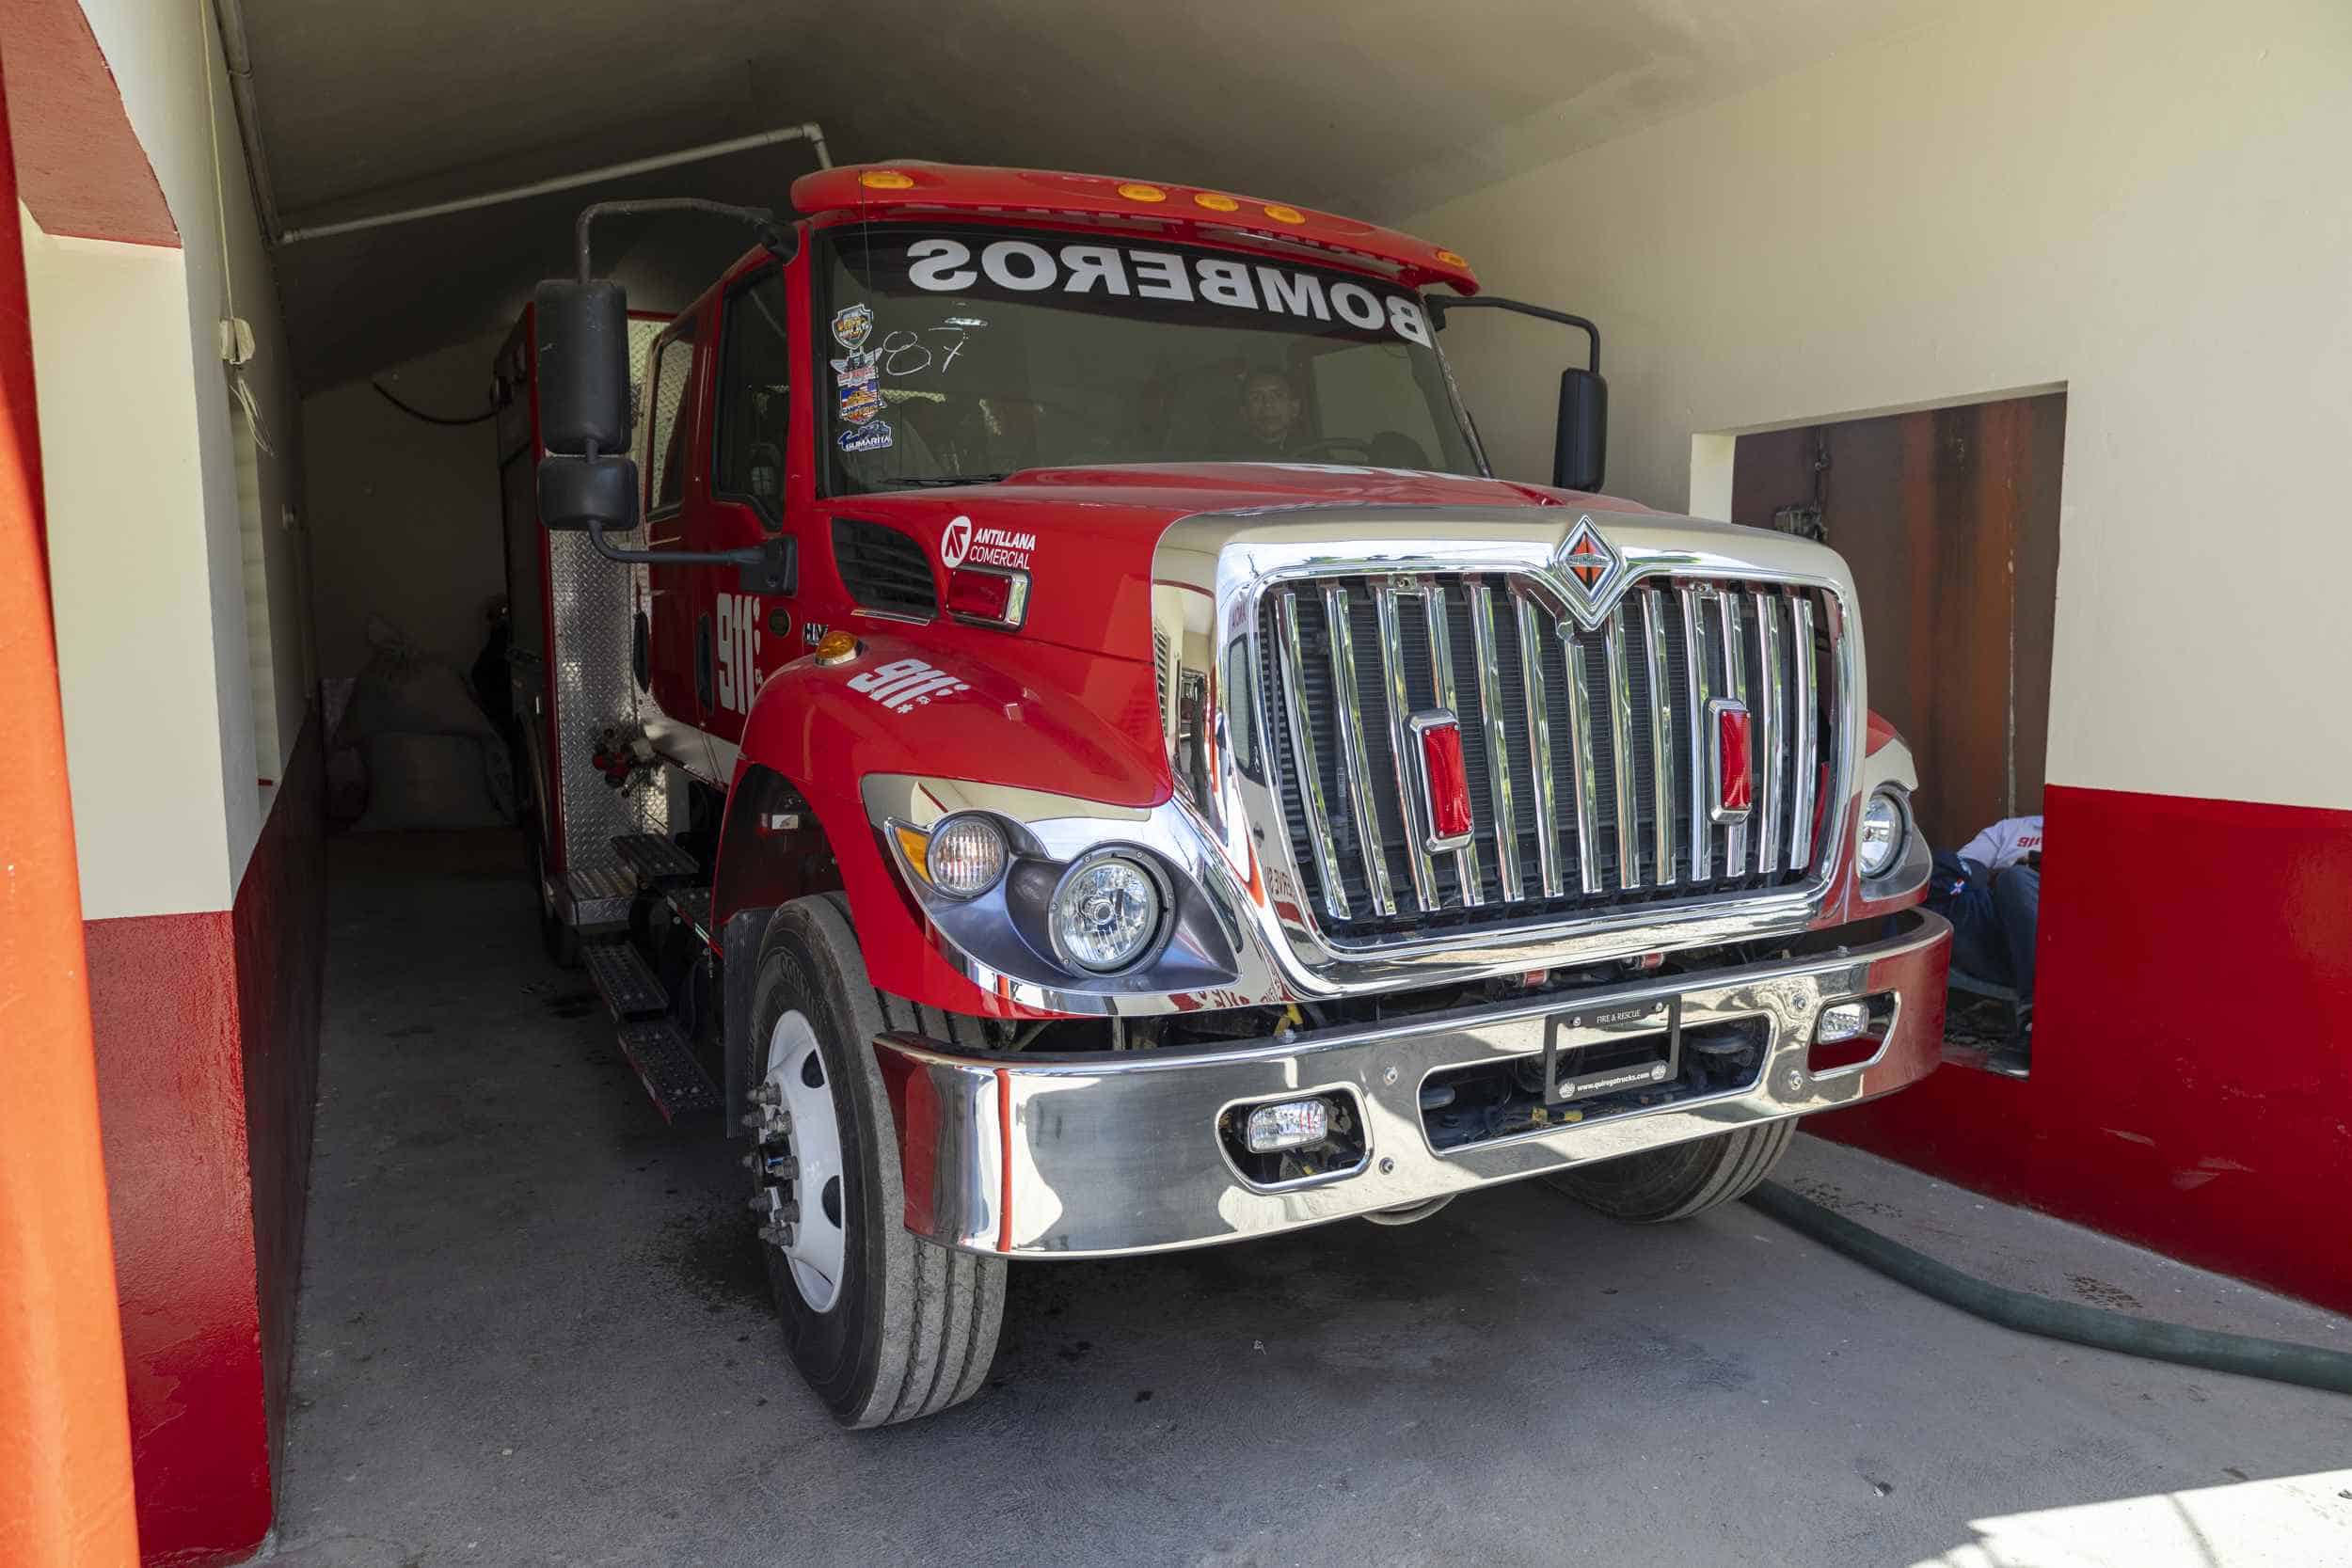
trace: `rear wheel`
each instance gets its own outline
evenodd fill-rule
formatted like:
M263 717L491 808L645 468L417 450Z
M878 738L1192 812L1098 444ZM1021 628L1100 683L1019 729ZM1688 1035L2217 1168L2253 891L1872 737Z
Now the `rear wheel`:
M947 1408L977 1391L993 1361L1002 1316L1005 1260L955 1251L919 1240L906 1231L897 1134L870 1040L887 1028L914 1026L906 1004L879 996L869 981L839 894L797 899L778 911L760 952L751 1017L760 1078L754 1091L753 1201L787 1352L806 1381L845 1426L868 1427L908 1420Z
M1797 1118L1789 1117L1573 1168L1544 1179L1552 1186L1610 1217L1633 1223L1658 1223L1684 1219L1741 1197L1767 1177L1793 1137Z

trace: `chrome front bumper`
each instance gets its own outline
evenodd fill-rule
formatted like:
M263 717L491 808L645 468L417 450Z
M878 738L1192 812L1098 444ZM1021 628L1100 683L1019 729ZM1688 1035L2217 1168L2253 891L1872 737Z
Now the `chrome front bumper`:
M898 1126L909 1230L946 1246L1014 1256L1100 1256L1168 1249L1238 1240L1394 1208L1766 1121L1853 1104L1916 1082L1940 1060L1949 926L1916 909L1864 927L1884 935L1832 954L1370 1026L1308 1031L1213 1052L1154 1052L1063 1057L957 1054L917 1036L882 1035L875 1042ZM1438 1150L1427 1139L1419 1098L1423 1080L1437 1070L1541 1053L1549 1015L1679 998L1683 1028L1757 1018L1768 1029L1761 1070L1752 1088ZM1319 1090L1350 1091L1362 1110L1367 1157L1353 1170L1276 1189L1248 1181L1225 1151L1216 1122L1235 1103ZM1806 1067L1819 1012L1830 1003L1891 994L1895 1013L1878 1052L1867 1061L1815 1076Z

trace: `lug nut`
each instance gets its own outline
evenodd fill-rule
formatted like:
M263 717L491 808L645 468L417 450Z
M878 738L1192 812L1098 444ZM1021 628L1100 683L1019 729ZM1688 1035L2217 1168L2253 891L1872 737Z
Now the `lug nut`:
M781 1103L781 1094L777 1085L772 1083L764 1082L755 1087L750 1096L753 1101L760 1105L772 1107Z

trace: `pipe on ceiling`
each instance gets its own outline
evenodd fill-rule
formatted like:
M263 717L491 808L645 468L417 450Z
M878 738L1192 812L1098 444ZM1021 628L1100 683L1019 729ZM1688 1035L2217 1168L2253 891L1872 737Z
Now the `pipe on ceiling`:
M585 171L452 200L331 223L289 229L278 236L279 243L288 245L482 208L715 157L796 140L809 141L820 168L833 166L821 128L815 122L805 122L749 135L701 145L672 153L600 166Z
M275 196L262 138L250 55L241 0L215 0L215 21L222 41L224 63L232 97L232 106L246 157L246 166L264 239L274 245L281 239Z

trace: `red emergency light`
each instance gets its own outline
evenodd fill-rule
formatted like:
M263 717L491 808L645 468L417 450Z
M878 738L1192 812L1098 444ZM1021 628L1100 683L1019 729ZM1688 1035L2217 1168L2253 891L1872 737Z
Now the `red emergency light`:
M790 205L823 223L832 214L865 219L945 212L973 217L1024 214L1145 223L1183 230L1237 232L1380 263L1409 287L1444 282L1465 294L1477 293L1480 285L1466 258L1452 250L1380 226L1324 212L1213 190L1089 174L907 160L894 163L841 166L803 174L791 184Z
M985 567L959 566L947 573L946 602L948 612L960 621L1007 629L1017 629L1025 619L1029 582L1026 572Z
M1440 709L1415 715L1410 722L1420 747L1428 817L1427 847L1437 850L1457 847L1470 840L1474 827L1459 722L1454 714Z
M1719 700L1708 705L1715 720L1717 800L1713 816L1718 822L1743 819L1753 807L1751 714L1744 705L1731 700Z

